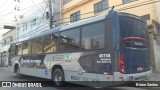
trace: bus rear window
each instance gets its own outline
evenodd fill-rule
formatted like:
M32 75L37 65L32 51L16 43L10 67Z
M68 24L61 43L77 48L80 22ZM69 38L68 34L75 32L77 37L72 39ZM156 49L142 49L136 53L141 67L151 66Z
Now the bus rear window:
M148 39L149 41L148 36L149 38L148 34L147 27L146 23L138 19L131 17L124 16L120 16L120 22L119 20L120 24L120 31L121 39L126 47L137 48L146 48L148 45Z

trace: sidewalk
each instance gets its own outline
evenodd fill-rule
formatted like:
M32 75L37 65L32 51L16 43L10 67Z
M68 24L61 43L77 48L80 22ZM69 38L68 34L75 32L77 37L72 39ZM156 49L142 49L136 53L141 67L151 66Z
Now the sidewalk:
M160 74L154 73L152 73L152 75L150 79L146 80L147 81L160 81Z
M6 70L12 72L13 72L13 67L11 66L6 66L4 67L0 67L0 70Z

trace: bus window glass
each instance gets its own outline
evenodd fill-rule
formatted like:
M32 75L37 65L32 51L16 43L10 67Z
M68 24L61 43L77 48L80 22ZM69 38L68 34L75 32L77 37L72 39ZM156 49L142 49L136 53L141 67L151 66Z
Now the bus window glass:
M60 50L63 51L74 51L79 50L80 46L79 42L80 40L80 29L75 29L71 30L65 31L60 34Z
M43 49L44 53L50 53L58 51L57 50L58 34L53 34L51 35L44 36L43 40L44 42L44 48Z
M21 55L22 53L22 43L17 43L16 46L16 53L17 55Z
M147 48L148 46L148 34L146 24L142 21L138 19L130 17L125 16L121 16L120 19L120 27L121 33L120 31L121 37L123 40L124 45L129 48Z
M43 46L42 37L38 37L38 38L33 39L32 44L32 54L35 54L42 53L43 49L42 51Z
M10 55L11 57L10 58L14 57L16 54L16 44L15 43L11 43L10 50Z
M31 54L31 41L25 41L27 42L23 42L23 55L27 54Z
M100 49L104 48L105 36L105 23L104 22L100 22L98 23L89 25L82 28L82 49Z

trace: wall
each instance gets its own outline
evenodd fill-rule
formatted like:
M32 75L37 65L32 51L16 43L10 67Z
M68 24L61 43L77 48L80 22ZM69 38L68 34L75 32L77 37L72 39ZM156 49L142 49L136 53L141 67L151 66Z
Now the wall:
M4 34L3 33L3 45L2 54L2 58L3 66L8 66L10 63L10 54L9 50L11 42L13 42L15 39L16 41L16 29L13 29L9 31ZM4 43L5 39L6 41L6 43ZM11 40L10 38L12 37L12 41Z
M115 6L114 10L118 10L122 10L123 13L124 12L125 12L133 14L140 16L147 15L145 14L150 14L150 20L147 21L148 25L151 25L152 24L152 20L155 20L156 19L155 10L155 6L154 2L153 4L144 5L142 6L138 6L140 5L152 2L152 0L139 0L125 4L122 4L122 0L108 0L109 4L109 7ZM64 19L63 22L67 22L70 21L70 18L69 18L71 14L75 12L80 10L81 12L81 14L88 13L88 12L92 12L94 13L92 13L86 14L81 16L81 19L93 16L95 15L94 12L93 12L94 10L94 4L100 1L103 1L101 0L88 0L90 1L86 0L73 0L69 2L65 4L64 3L63 10L63 14L62 12L63 18L67 18L68 19ZM127 7L127 8L130 7L135 7L130 9L125 10L123 10L122 9L123 9ZM85 3L79 4L77 4L83 1L87 1ZM101 13L106 13L107 11L107 10L103 12ZM147 2L148 1L150 2ZM118 5L120 6L117 6Z
M156 5L156 12L158 21L160 24L160 2L157 2ZM154 0L156 1L158 0Z
M43 18L46 16L43 17L43 14L45 14L45 12L49 11L48 6L47 8L47 4L45 1L43 4L42 0L38 1L40 0L37 1L39 2L32 3L34 2L30 2L29 6L31 4L33 7L35 4L35 7L31 8L26 12L21 14L19 18L18 19L17 30L17 34L18 40L19 40L26 37L30 36L31 34L41 30L49 29L49 25L48 22L50 21L46 20L44 22ZM31 27L31 21L36 18L36 25L33 27ZM21 3L21 5L23 5L26 1L27 0L23 0ZM26 25L27 27L27 28L23 26L26 24L28 25ZM22 7L23 7L23 6L19 6ZM28 7L27 5L26 7ZM40 3L42 4L39 4Z
M2 60L1 55L3 47L2 48L3 44L2 35L0 35L0 67L2 64Z

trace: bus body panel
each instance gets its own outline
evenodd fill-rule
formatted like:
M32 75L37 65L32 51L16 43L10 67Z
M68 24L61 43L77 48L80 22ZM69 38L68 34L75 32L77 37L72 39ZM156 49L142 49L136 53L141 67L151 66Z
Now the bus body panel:
M138 73L145 72L150 70L150 52L149 35L148 31L149 32L147 28L147 24L139 18L140 19L129 16L120 16L119 22L120 22L120 40L120 56L123 57L125 66L125 73L127 74Z
M65 81L71 82L94 87L101 87L117 85L116 84L117 81L133 81L144 80L149 78L151 74L151 70L149 68L149 53L149 45L148 48L139 49L124 47L124 44L123 39L127 39L128 41L128 35L127 37L123 37L122 33L126 28L122 28L123 25L122 25L119 14L117 11L113 11L111 10L107 15L103 15L95 19L94 22L94 23L98 22L102 22L105 23L105 35L104 48L99 49L87 50L83 49L81 44L81 50L78 51L62 52L46 54L30 55L21 55L14 64L18 63L20 67L20 73L22 74L39 77L43 78L52 79L52 68L56 65L60 65L62 68L64 72L65 77ZM85 25L85 20L72 24L73 26L68 25L63 27L60 31L64 31L73 28L80 27L81 33L84 26L89 26L93 21L89 22L90 20L94 19L93 17L92 19L86 20L87 21L86 25ZM145 71L137 72L136 73L137 67L135 70L134 66L139 64L140 64L141 68L142 66L147 68L143 70ZM121 59L124 59L122 64L126 71L123 74L120 70ZM145 41L144 39L148 40L148 36L145 38L140 36L140 41ZM141 46L142 42L139 43L139 42L135 44L140 44ZM146 24L143 23L144 28ZM134 38L131 38L135 40L135 35ZM91 83L86 83L89 81ZM123 58L120 57L123 55ZM105 20L104 16L106 16ZM94 40L90 40L91 42ZM123 22L127 23L126 21ZM144 33L143 30L142 33ZM60 48L60 46L57 47ZM77 25L82 25L80 26ZM137 26L136 24L135 27ZM130 41L129 44L130 46Z

